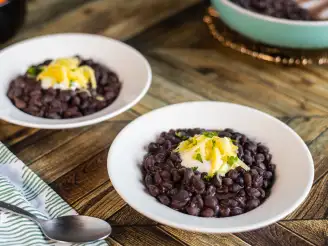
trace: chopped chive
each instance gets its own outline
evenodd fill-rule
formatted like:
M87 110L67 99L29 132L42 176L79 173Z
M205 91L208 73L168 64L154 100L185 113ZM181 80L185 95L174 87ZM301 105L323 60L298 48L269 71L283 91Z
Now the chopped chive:
M206 137L211 138L215 136L217 136L219 135L215 132L206 132L206 131L201 134L204 135Z
M234 163L238 161L238 157L236 156L229 156L227 160L227 162L229 165L233 165Z
M193 172L194 171L197 171L198 167L192 167Z

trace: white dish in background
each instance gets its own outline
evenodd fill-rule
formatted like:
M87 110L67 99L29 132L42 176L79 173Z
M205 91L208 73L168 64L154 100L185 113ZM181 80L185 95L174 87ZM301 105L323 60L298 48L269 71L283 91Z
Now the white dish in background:
M133 208L144 215L156 221L173 227L192 231L208 233L227 233L247 231L263 227L282 219L296 209L304 200L310 191L314 175L314 166L310 151L300 137L290 128L282 122L267 114L251 108L233 104L217 102L192 102L168 106L148 113L135 120L122 130L111 145L108 156L108 171L112 184L121 197ZM231 128L267 145L273 155L273 163L277 164L276 173L276 179L269 197L258 208L238 216L222 218L205 218L192 216L178 212L162 204L146 192L142 179L140 164L146 152L146 146L158 136L163 131L180 128L197 128L213 129Z
M52 129L58 129L79 127L97 123L111 118L127 110L133 106L145 95L149 88L151 83L151 69L149 64L145 58L137 51L133 48L119 41L102 36L86 34L54 34L35 38L20 42L10 46L0 51L0 119L16 124L29 127ZM122 83L122 88L118 97L112 104L102 110L90 115L78 118L53 120L37 117L27 114L15 107L6 95L9 84L11 80L25 72L29 66L40 63L47 59L52 59L62 57L68 57L78 55L85 59L91 59L106 66L116 72Z

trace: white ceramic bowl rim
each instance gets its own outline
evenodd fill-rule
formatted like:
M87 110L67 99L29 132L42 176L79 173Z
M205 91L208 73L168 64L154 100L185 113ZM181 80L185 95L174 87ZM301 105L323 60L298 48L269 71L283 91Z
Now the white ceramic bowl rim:
M216 0L214 1L219 1L242 14L248 15L255 18L256 19L261 19L270 22L284 24L290 25L307 26L309 27L314 26L324 26L328 25L328 20L309 21L299 20L291 20L278 18L269 16L255 12L252 11L244 8L236 4L235 4L229 0Z
M59 38L89 38L96 39L104 41L110 41L111 43L119 45L130 52L142 62L147 75L147 81L144 81L144 86L135 97L135 98L118 109L114 111L109 114L103 114L102 111L109 107L117 101L121 94L122 90L114 102L102 110L98 111L93 114L77 118L70 119L66 119L54 120L37 117L27 114L28 117L32 117L39 120L41 122L29 122L24 120L20 120L9 116L5 113L8 109L2 108L0 104L0 118L6 121L11 123L28 127L42 128L47 129L63 129L72 128L95 124L108 119L116 116L124 112L139 102L144 96L147 92L151 84L152 75L151 68L148 62L142 54L134 48L118 40L113 39L103 36L93 34L75 33L63 33L61 34L53 34L36 37L18 42L7 47L0 51L0 59L5 52L9 52L13 50L17 47L32 43L36 41L42 42L44 40ZM50 120L52 123L42 123L43 120ZM0 103L2 99L3 101L5 95L0 95ZM12 107L16 107L13 104ZM117 75L120 77L120 74ZM124 87L124 80L123 85Z
M234 233L252 230L264 227L282 219L295 210L305 199L310 192L314 177L314 166L312 157L310 152L306 145L299 135L296 134L291 128L272 116L255 109L249 107L231 103L215 102L195 102L181 103L168 106L150 112L138 118L125 127L118 135L112 144L108 154L107 165L109 176L114 187L120 196L133 208L140 213L160 223L184 230L206 233ZM197 227L197 220L211 220L238 219L238 216L223 218L218 219L214 218L204 218L191 216L183 214L186 220L191 221L192 226L185 222L181 222L171 221L165 217L165 212L170 213L167 209L172 210L175 216L179 216L180 212L177 212L161 204L157 201L153 201L164 207L160 209L164 211L159 215L156 215L152 212L142 208L139 204L135 206L133 200L138 199L137 197L131 198L131 194L123 193L117 188L122 187L122 183L120 186L120 177L117 177L112 174L115 168L109 164L115 161L112 157L115 151L122 148L120 136L124 134L141 121L150 116L158 114L160 112L168 111L174 107L183 107L186 105L190 106L200 104L204 108L209 107L213 104L221 104L222 106L235 107L239 107L246 111L248 111L259 114L263 117L278 124L294 136L292 137L299 142L300 146L304 151L304 155L309 165L306 168L308 173L308 177L306 185L302 191L302 194L286 209L273 216L254 224L232 228L220 228L219 230L216 228L203 226ZM260 207L247 213L240 215L239 216L250 216L250 214L260 208ZM151 197L148 193L147 195Z

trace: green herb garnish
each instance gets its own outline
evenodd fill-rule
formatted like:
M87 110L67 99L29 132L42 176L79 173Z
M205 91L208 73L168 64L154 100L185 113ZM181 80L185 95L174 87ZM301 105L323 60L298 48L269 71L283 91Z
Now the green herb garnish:
M203 161L200 153L197 153L195 159L202 163L203 163Z
M28 76L32 77L36 77L38 74L42 72L43 68L41 68L36 66L32 66L28 68L26 72Z
M206 132L206 131L201 134L204 135L206 137L211 138L215 136L218 136L217 132Z
M227 163L230 165L232 165L239 160L237 156L229 156L227 159Z
M211 176L207 174L207 175L204 176L204 178L206 181L210 181L212 178L212 176Z
M186 136L182 135L182 133L180 132L175 132L175 135L183 140L187 140L189 138Z
M198 167L192 167L193 172L194 171L197 171Z

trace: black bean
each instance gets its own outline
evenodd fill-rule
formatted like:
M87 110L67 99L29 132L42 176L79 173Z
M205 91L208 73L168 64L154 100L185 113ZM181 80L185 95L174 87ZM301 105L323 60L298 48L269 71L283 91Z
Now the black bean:
M268 166L268 170L272 172L275 171L276 167L276 165L274 164L269 164Z
M155 163L154 157L152 156L148 156L148 157L144 159L143 164L144 168L147 170L151 170Z
M251 197L260 197L261 195L260 191L258 189L254 188L246 188L246 193Z
M244 186L244 178L242 177L237 177L239 178L235 181L241 186Z
M173 188L173 184L171 182L167 181L165 183L164 181L161 185L168 190L171 190Z
M222 178L220 176L216 175L215 176L212 180L212 182L216 187L220 188L222 185Z
M194 188L196 193L199 194L203 193L205 190L205 185L204 181L199 178L195 177L193 177L192 180L192 184Z
M178 182L181 178L181 176L177 170L175 168L172 172L172 178L174 182Z
M155 197L158 195L159 195L159 189L154 185L149 185L148 188L150 194Z
M169 171L165 170L162 170L160 174L163 180L167 181L171 180L171 175Z
M257 188L262 187L263 183L263 176L256 176L253 181L253 187Z
M164 163L166 158L166 154L163 152L156 154L155 159L156 162L160 163Z
M265 198L266 194L264 190L264 189L261 188L257 189L260 191L262 199L263 198Z
M154 176L154 180L155 184L161 184L162 183L162 179L160 175L159 171L157 171Z
M200 208L203 208L204 204L204 202L201 196L202 195L197 194L199 195L194 196L192 199L191 204L194 206L196 206Z
M158 198L161 203L167 206L170 204L170 200L169 197L168 197L165 195L159 195Z
M244 155L243 158L243 160L246 164L251 165L253 161L253 160L252 156L248 155Z
M174 163L177 162L181 162L181 159L178 153L172 152L171 151L170 158Z
M272 155L270 154L265 154L265 158L267 163L270 163L272 159Z
M262 145L258 145L257 147L257 151L260 153L266 154L270 151L269 150L266 146Z
M243 208L244 207L246 206L246 197L244 196L238 196L234 198L238 203L238 206Z
M226 137L231 138L232 134L226 131L223 131L219 133L219 137L224 138L222 137Z
M267 179L269 179L273 176L271 171L266 171L264 174L264 178Z
M233 180L230 178L223 178L223 183L224 185L229 186L233 184Z
M214 196L207 195L204 199L204 202L205 206L210 208L215 209L215 208L218 204L218 201L216 197Z
M168 150L170 150L172 148L172 144L171 141L167 140L166 140L164 144L164 148Z
M231 208L230 213L230 214L234 216L234 215L238 215L243 213L243 209L239 207L233 207L235 208Z
M214 196L216 191L216 188L212 185L208 186L208 187L206 191L206 195L209 196Z
M205 209L201 211L201 216L204 217L213 217L214 215L214 210L210 208L205 208Z
M222 207L221 205L220 209L220 213L221 217L228 217L230 214L230 208L228 207Z
M231 186L231 190L230 191L235 193L239 192L242 188L239 184L235 183Z
M250 210L255 208L259 206L260 204L260 200L255 198L254 199L248 200L246 204L247 209Z
M256 152L257 146L252 142L247 142L244 146L246 149L254 153Z
M236 194L234 193L224 193L226 194L220 193L222 194L217 194L215 195L217 199L222 200L232 198L236 196Z
M149 174L148 173L145 177L145 182L146 186L152 185L153 183L153 179L151 175Z
M157 143L162 144L164 144L165 140L165 138L161 137L159 137L157 141Z
M194 207L188 206L186 209L187 213L194 216L198 216L200 212L200 208L198 207Z
M16 97L14 99L15 106L20 109L25 109L27 106L26 102Z
M252 168L250 171L250 175L251 173L252 177L256 176L260 175L259 174L255 168Z
M259 153L260 154L256 154L255 159L257 164L258 164L262 163L265 159L265 156L263 154Z
M224 193L228 193L229 189L227 186L224 186L220 188L217 188L216 192L220 194Z
M174 208L179 209L185 206L190 199L189 194L186 190L181 190L176 194L172 197L171 207L172 206Z
M187 168L184 170L183 183L183 184L188 185L191 180L191 179L194 174L192 170L193 169Z
M232 179L232 180L236 180L237 179L239 175L237 171L236 170L232 170L228 172L228 177Z
M148 146L148 151L152 153L157 152L158 151L160 146L156 143L150 143Z
M252 186L252 177L250 173L245 173L244 176L244 182L246 187L248 187Z

